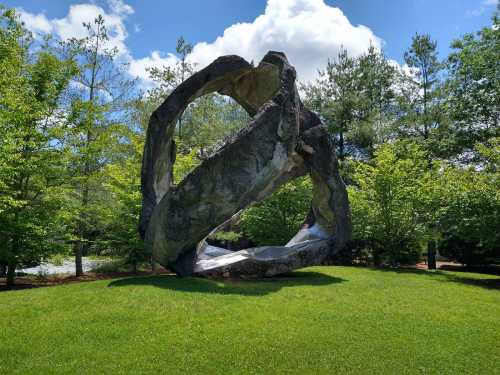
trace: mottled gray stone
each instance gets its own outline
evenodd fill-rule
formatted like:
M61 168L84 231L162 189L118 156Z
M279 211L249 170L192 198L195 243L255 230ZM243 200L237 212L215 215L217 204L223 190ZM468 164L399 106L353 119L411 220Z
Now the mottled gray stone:
M157 262L172 269L181 276L195 274L207 276L269 276L307 265L319 264L330 254L343 247L351 237L351 223L346 190L338 171L338 165L332 140L316 115L305 108L300 101L295 83L295 71L282 53L269 52L255 69L239 56L223 56L182 83L151 116L147 134L142 167L142 183L143 203L140 225L140 232ZM214 229L248 206L263 199L287 182L308 172L311 176L314 188L311 211L302 229L287 245L248 249L229 254L225 249L209 247L204 240ZM189 103L198 97L214 91L233 97L253 117L248 125L213 155L206 159L176 187L173 183L172 170L175 159L174 129L177 120Z

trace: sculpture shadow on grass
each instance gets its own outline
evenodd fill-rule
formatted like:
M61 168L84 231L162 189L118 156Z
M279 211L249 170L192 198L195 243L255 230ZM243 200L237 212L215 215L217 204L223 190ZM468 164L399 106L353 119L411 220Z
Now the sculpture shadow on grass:
M487 289L500 290L500 278L479 278L458 274L462 271L453 270L454 273L438 270L434 272L430 272L425 270L402 268L372 268L373 271L401 273L408 273L428 276L436 279L436 281L443 282L451 282L480 287ZM467 270L463 270L463 272L467 272Z
M261 296L273 293L287 287L302 286L323 286L348 281L344 279L331 276L317 272L294 272L281 275L270 278L246 280L221 280L202 278L180 278L174 275L163 275L140 277L131 277L115 280L109 283L108 287L139 286L150 286L184 292L207 293L229 295L233 294L247 296Z

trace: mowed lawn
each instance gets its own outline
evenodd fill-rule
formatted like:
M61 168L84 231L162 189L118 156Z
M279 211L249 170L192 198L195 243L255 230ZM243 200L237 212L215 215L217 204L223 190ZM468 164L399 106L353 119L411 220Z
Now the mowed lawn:
M278 278L253 282L222 282L200 279L180 279L169 275L125 278L0 293L0 374L291 374L496 374L500 373L500 277L480 274L441 272L437 273L390 271L348 267L313 267Z

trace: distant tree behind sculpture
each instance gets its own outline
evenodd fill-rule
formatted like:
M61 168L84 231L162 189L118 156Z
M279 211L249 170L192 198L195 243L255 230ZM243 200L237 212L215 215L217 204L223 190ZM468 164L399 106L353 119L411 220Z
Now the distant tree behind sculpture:
M76 63L78 70L69 98L68 117L68 125L64 147L68 155L69 177L72 187L70 194L71 211L67 214L73 220L74 248L77 276L83 273L82 256L88 253L102 227L100 220L100 210L109 202L104 190L102 177L105 165L127 155L123 150L125 143L119 141L121 137L126 136L127 129L120 120L121 111L134 82L126 78L125 73L116 59L118 51L108 46L109 39L102 16L98 16L94 21L84 24L89 35L81 39L70 39L62 44L62 54Z

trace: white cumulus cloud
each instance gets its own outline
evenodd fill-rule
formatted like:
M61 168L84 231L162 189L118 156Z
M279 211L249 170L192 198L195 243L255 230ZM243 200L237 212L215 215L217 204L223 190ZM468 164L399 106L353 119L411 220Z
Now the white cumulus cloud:
M108 0L107 5L107 11L101 6L91 3L76 4L70 6L68 13L65 17L61 18L48 19L43 13L37 14L30 13L21 8L17 10L21 19L24 23L26 28L31 31L36 35L43 33L52 33L63 40L71 38L82 38L87 36L87 30L82 23L92 23L98 15L102 15L104 20L104 24L108 33L109 39L104 48L116 48L121 55L128 56L129 52L125 43L128 34L124 22L127 16L135 11L130 5L125 4L122 0Z
M113 13L125 15L134 13L134 9L129 5L125 3L121 0L108 0L109 7Z
M356 56L367 50L371 42L377 48L381 47L382 41L368 27L361 25L353 25L339 8L329 6L322 0L268 0L265 12L250 23L237 23L224 30L223 34L210 43L202 42L195 45L193 51L189 57L190 61L198 63L202 68L220 55L236 54L257 63L265 54L269 50L283 51L298 71L298 78L303 81L314 79L317 75L317 69L325 66L328 58L335 58L341 46L347 49L349 54Z
M41 33L48 33L52 32L53 28L52 24L46 16L42 13L38 14L34 14L27 12L22 8L20 8L16 11L18 11L21 21L25 24L26 28L32 32L37 35Z
M167 66L172 66L180 60L176 56L170 53L163 57L159 51L153 51L150 56L138 59L134 59L130 61L129 66L129 73L134 76L137 77L146 82L149 82L149 75L147 71L148 68Z
M324 68L328 59L335 58L343 45L351 56L356 56L366 51L370 43L379 49L383 41L364 25L353 25L340 9L326 4L324 0L268 0L264 13L251 22L237 23L227 28L213 42L206 41L197 43L188 57L188 61L195 63L198 68L202 68L221 55L236 54L256 63L260 61L267 51L274 50L285 52L290 61L296 67L300 81L308 81L316 78L318 68ZM134 12L133 8L122 0L108 0L104 7L93 2L71 5L67 15L62 18L48 19L44 13L34 14L18 9L19 13L27 28L36 33L52 33L62 39L74 37L79 38L86 36L86 31L82 22L92 22L99 14L103 16L110 40L107 47L116 47L124 60L129 62L129 70L130 74L141 79L145 85L151 85L146 68L174 65L179 59L172 53L163 53L154 49L149 56L138 58L133 57L126 44L128 34L125 22L128 16ZM132 26L137 33L139 27Z
M61 18L48 19L44 13L36 14L30 13L19 7L18 12L27 29L33 32L35 36L50 32L62 40L73 38L85 38L89 33L83 24L93 22L98 15L102 15L109 39L103 48L117 48L121 61L128 62L129 66L129 74L140 79L144 87L149 87L151 82L146 68L174 65L177 60L176 56L172 54L163 55L157 51L153 51L150 56L134 59L126 44L128 33L125 21L129 15L134 13L134 8L120 0L107 0L104 7L94 3L84 3L71 5L66 16ZM138 24L133 26L136 32L141 31Z

